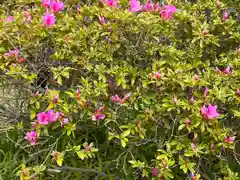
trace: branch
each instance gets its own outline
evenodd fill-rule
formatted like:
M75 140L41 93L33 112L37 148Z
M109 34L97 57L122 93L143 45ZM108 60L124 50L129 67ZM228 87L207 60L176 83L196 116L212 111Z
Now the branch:
M99 172L99 171L95 169L83 168L76 168L67 166L64 166L60 167L53 167L53 169L51 168L47 168L48 173L49 172L52 172L59 173L63 171L73 172L80 173L84 172L87 173L93 173L98 174L102 176L107 177L107 175L103 172Z

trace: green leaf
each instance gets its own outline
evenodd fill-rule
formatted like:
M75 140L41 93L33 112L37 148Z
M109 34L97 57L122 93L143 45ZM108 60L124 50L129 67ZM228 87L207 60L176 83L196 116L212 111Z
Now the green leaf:
M183 129L186 125L187 124L181 124L178 128L179 131Z
M121 134L121 136L122 138L127 137L130 133L131 132L129 128L128 130L124 131L125 132Z
M58 76L57 80L58 84L62 85L62 77L60 76Z
M63 155L64 154L60 153L57 158L57 164L60 166L62 166L63 159Z
M80 159L84 160L85 156L85 152L82 150L80 151L78 151L77 154Z
M126 146L126 140L125 142L122 138L121 140L121 144L124 149Z

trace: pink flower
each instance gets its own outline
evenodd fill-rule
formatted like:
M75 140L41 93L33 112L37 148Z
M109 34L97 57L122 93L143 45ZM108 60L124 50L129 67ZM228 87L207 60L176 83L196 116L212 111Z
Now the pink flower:
M201 115L203 119L210 120L208 119L213 119L217 118L220 114L216 111L217 107L218 106L213 106L210 104L206 106L205 105L201 107L200 112Z
M173 103L176 104L177 103L177 99L175 95L174 95L173 99Z
M61 126L62 128L66 123L67 125L69 121L68 118L64 118L61 122L60 120Z
M80 11L81 6L79 5L81 4L77 4L77 8L76 6L77 11Z
M152 168L152 176L156 176L154 177L158 176L158 168Z
M240 96L240 88L238 88L236 92L237 95Z
M155 80L156 79L160 79L161 78L161 74L159 72L155 72L154 75Z
M31 132L27 132L25 137L23 137L31 143L31 145L35 145L36 143L36 139L37 133L34 131L29 131Z
M237 55L240 56L240 45L237 49Z
M14 20L13 16L9 16L2 21L6 22L12 22Z
M54 13L64 9L64 3L60 1L52 1L51 3L50 1L49 7L50 5L50 9L53 11L51 12L55 12Z
M43 15L42 18L43 24L47 27L49 27L53 25L54 25L55 21L55 16L53 14L45 13L44 17Z
M38 123L36 122L31 122L31 125L32 129L35 129Z
M224 68L222 72L225 74L231 74L231 70L229 66L228 65L225 69Z
M113 7L117 8L117 0L104 0L104 2L107 6L112 7Z
M41 6L45 8L49 6L50 2L50 0L42 0Z
M159 12L161 8L159 4L159 2L158 2L154 4L153 7L153 11Z
M176 7L174 6L168 5L164 5L164 8L160 10L160 17L163 19L167 20L171 20L172 18L172 14L177 11Z
M210 151L214 151L214 145L215 147L214 143L211 143L210 146Z
M117 95L113 95L115 96L111 96L111 101L114 102L119 102L117 103L121 102L121 98Z
M59 117L59 112L56 112L56 114L53 110L49 110L47 113L48 118L48 122L56 122Z
M105 115L103 114L101 114L101 112L104 108L104 106L102 106L98 108L92 116L92 120L94 121L101 120L105 118Z
M228 18L228 12L226 11L223 12L222 21L226 21Z
M6 53L4 55L8 57L13 57L17 58L19 55L19 50L15 49L16 50L10 50Z
M198 75L196 74L195 73L193 79L196 81L200 80L199 79Z
M191 148L194 152L196 149L196 145L193 143L191 143Z
M37 114L37 119L39 123L39 124L43 125L47 125L49 123L48 118L48 114L45 112L41 112Z
M100 24L104 25L106 22L105 23L105 18L103 16L99 16L99 20Z
M130 0L130 5L129 12L136 12L141 10L142 8L142 7L141 3L137 0Z
M154 7L152 6L154 6L151 1L152 0L147 0L143 7L144 10L148 12L152 12L154 9Z
M188 119L186 119L186 124L189 125L190 125L190 120Z
M60 95L57 95L52 98L52 103L55 104L58 102L59 96Z
M124 96L123 101L124 101L128 99L129 99L130 95L131 97L131 92L128 93Z
M31 20L31 16L29 12L28 11L24 11L23 14L27 22L30 22Z
M225 136L224 138L224 142L227 143L233 143L236 137L234 135L233 137Z
M76 91L76 98L79 99L80 97L79 87Z

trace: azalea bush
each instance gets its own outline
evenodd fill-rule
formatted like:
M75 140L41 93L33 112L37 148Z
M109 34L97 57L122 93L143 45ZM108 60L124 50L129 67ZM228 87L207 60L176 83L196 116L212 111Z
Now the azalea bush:
M21 180L36 179L158 179L164 180L173 179L205 179L232 180L239 179L240 165L239 125L240 109L240 27L239 10L236 1L220 1L204 0L189 1L171 0L165 1L111 0L87 1L67 0L63 1L51 0L34 1L28 0L19 0L14 2L9 0L1 3L0 24L0 58L1 88L4 89L1 99L6 98L10 91L15 91L16 104L1 109L1 113L7 117L8 126L1 129L0 152L1 166L0 179L14 179L18 176Z

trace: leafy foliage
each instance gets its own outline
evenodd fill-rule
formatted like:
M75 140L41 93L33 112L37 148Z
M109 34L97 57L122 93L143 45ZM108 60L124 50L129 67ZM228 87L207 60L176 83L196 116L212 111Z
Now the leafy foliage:
M239 10L236 1L179 1L163 1L166 4L176 6L176 13L172 6L171 14L165 14L163 2L159 3L159 10L128 12L129 3L125 0L118 1L117 6L110 7L106 2L65 0L64 7L54 13L55 22L44 19L46 7L42 7L40 1L18 0L1 3L0 24L0 61L1 83L6 87L10 87L14 90L21 89L22 95L18 94L19 98L24 97L24 102L16 107L18 114L8 128L1 129L2 137L0 141L1 179L12 179L17 175L23 180L32 178L41 179L143 179L206 179L233 180L239 178L240 166L239 121L240 83L240 46ZM132 3L132 11L141 5ZM36 131L36 134L25 135L31 131ZM11 112L6 110L3 114Z

